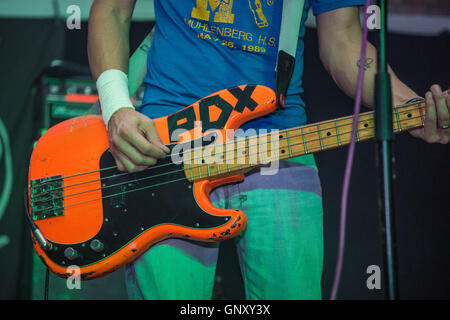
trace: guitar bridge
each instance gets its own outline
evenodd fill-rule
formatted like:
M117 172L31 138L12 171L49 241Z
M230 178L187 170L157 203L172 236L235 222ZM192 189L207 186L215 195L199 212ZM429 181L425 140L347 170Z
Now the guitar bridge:
M57 175L55 176L33 180L31 180L30 192L31 204L31 212L33 220L39 220L51 217L63 215L64 214L63 183L63 179L62 175Z

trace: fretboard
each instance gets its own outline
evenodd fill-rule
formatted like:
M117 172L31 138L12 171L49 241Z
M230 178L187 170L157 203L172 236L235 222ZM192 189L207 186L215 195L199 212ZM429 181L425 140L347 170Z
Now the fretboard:
M286 159L348 145L351 141L353 120L353 116L348 116L327 121L246 137L239 137L219 145L194 149L189 154L189 160L185 160L184 165L186 177L191 181L236 174L272 161ZM421 102L395 107L392 114L394 132L397 133L425 125L425 103ZM374 138L375 132L374 111L359 114L355 140L359 142Z

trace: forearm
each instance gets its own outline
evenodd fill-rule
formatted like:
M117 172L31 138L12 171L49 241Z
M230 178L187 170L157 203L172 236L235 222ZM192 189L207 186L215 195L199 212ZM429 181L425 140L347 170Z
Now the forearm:
M359 9L356 7L348 7L324 13L317 16L320 58L325 67L331 75L338 86L348 95L353 98L355 97L357 88L360 56L362 40L362 32L359 15ZM374 107L374 92L375 76L377 72L377 52L375 47L367 42L366 59L363 63L365 68L362 97L362 102L365 106ZM404 103L418 95L400 81L389 66L388 70L391 76L393 103L396 105Z
M128 71L129 45L129 33L131 13L123 13L115 5L108 1L96 1L92 4L89 20L88 43L88 53L90 68L95 81L103 71L110 69L117 69L127 73Z
M357 40L336 45L335 52L328 61L326 67L336 83L346 94L353 98L356 94L360 60L361 36L355 39ZM372 44L368 43L366 54L366 60L362 63L365 69L362 96L362 102L365 106L374 107L375 76L378 71L377 60L377 50ZM388 65L388 70L391 80L393 101L394 105L404 104L411 99L418 96L414 91L407 86L400 80Z

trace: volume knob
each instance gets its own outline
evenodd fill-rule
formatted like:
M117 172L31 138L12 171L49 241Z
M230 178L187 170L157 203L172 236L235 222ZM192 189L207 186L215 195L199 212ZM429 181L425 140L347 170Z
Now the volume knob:
M65 257L70 260L73 260L79 257L79 255L77 251L71 247L69 247L65 249L64 254Z
M90 242L90 247L93 251L98 252L100 252L104 250L104 246L102 242L96 239L95 239Z

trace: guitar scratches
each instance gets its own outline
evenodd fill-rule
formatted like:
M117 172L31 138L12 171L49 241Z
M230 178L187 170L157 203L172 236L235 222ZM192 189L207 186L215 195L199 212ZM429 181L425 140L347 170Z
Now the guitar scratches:
M77 119L73 119L71 125L70 130L71 134L73 131L76 120Z

